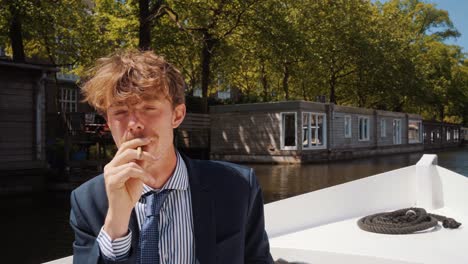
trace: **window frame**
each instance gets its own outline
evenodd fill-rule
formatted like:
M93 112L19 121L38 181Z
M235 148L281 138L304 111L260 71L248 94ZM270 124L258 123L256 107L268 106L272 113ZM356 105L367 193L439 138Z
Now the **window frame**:
M402 143L402 119L393 119L392 125L393 139L393 144L396 145L401 145ZM396 137L395 128L396 121L399 124L398 129L399 138Z
M380 136L381 138L385 138L387 137L386 128L387 130L386 126L387 120L385 118L381 118L383 119L380 119Z
M417 120L411 119L409 120L408 121L408 143L411 144L415 144L422 143L422 135L423 129L422 122L421 120ZM410 122L414 122L419 124L418 127L418 140L410 140L409 133L410 131L409 126Z
M455 142L459 142L460 134L459 129L454 129L452 130L453 132L453 141Z
M352 138L352 116L350 115L345 115L344 118L344 138ZM347 126L349 126L349 128L347 131ZM349 121L346 120L349 119ZM348 132L350 133L347 133Z
M302 134L301 141L301 145L303 150L324 149L328 148L327 147L327 117L326 113L320 112L311 112L306 111L302 112L302 117L304 114L308 114L309 118L308 119L308 146L304 147L302 140L303 136ZM322 116L323 123L322 126L322 138L323 144L319 145L313 145L311 144L312 138L312 133L311 118L312 116L319 117L317 116ZM316 122L315 131L315 135L317 139L318 137L318 123ZM301 128L303 132L303 120L301 120L302 121Z
M363 142L370 141L370 117L368 116L359 116L358 119L358 140L359 142ZM367 120L366 131L366 136L365 138L361 138L361 120Z
M60 93L61 93L59 102L61 105L61 110L65 113L73 113L78 112L78 89L65 87L60 88Z
M297 133L297 127L298 121L297 116L297 112L280 112L280 146L281 150L297 150L298 146ZM295 146L285 146L284 138L285 134L285 125L283 121L283 116L289 114L294 114L295 122L294 128Z

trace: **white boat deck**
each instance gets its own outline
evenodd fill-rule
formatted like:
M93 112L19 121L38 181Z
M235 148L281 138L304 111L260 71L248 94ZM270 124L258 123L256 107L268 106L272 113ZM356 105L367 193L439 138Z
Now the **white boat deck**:
M468 225L468 206L464 205L468 199L468 178L434 165L437 161L436 156L425 155L418 165L408 167L310 193L269 204L265 208L267 231L270 237L271 252L275 260L281 258L290 262L309 263L438 263L468 263L468 230L464 225ZM456 229L446 229L441 226L415 234L405 235L390 235L367 232L360 229L357 224L358 219L364 216L380 212L391 211L412 206L423 207L429 212L454 218L463 225Z
M453 230L440 227L433 230L411 235L389 235L372 233L361 230L356 223L359 217L289 234L271 239L270 244L275 259L282 258L291 261L302 261L306 260L311 263L317 263L314 258L310 259L297 259L297 253L285 256L286 249L299 249L303 251L315 251L333 253L328 256L320 256L321 263L343 263L334 261L324 262L323 257L342 255L370 256L376 258L394 260L393 262L379 262L375 259L368 263L468 263L468 230L462 226L458 229ZM456 220L463 223L468 223L468 215L461 216L449 208L432 211L435 213L450 216L456 215ZM345 263L361 263L362 258L355 257L357 261ZM282 249L277 252L276 248Z

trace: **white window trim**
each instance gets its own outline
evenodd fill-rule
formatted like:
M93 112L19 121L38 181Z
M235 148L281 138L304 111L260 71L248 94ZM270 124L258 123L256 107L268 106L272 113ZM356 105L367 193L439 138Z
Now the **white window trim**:
M381 118L383 119L380 119L380 137L382 138L386 138L387 136L386 130L387 128L387 120L385 118Z
M413 144L422 143L422 125L422 121L420 120L408 120L408 142L409 144ZM414 122L419 124L419 131L418 140L410 140L409 135L409 124L410 122Z
M361 142L365 142L370 141L370 117L366 116L358 116L358 141ZM360 120L362 119L367 119L367 123L366 132L367 137L362 139L360 137L360 133L361 129L360 124L361 123Z
M401 145L402 143L402 123L401 119L393 119L392 125L393 139L393 144L396 145ZM396 138L394 127L395 121L398 121L399 123L399 140L395 140Z
M352 138L352 116L350 115L345 115L344 118L344 138ZM349 117L349 133L346 133L346 127L347 123L346 121Z
M298 123L297 112L280 112L280 142L281 150L297 150L298 143L297 132L297 125ZM295 124L294 128L295 134L295 146L284 146L284 134L285 130L283 120L283 115L285 114L294 114L295 118Z
M319 146L312 146L304 147L302 144L302 137L301 140L301 145L303 150L322 149L326 149L327 147L327 118L326 113L320 112L302 112L302 116L304 114L308 114L309 116L316 115L321 115L323 119L323 127L322 134L323 144ZM312 140L311 134L311 130L313 130L309 127L308 132L309 130L308 140L310 146L311 138ZM318 129L316 129L316 134L316 138L318 138ZM311 121L309 117L309 123L309 125ZM301 127L302 129L302 125L301 123Z
M61 88L61 93L60 102L62 109L62 111L66 113L71 112L77 112L78 100L78 89L68 88ZM72 97L75 99L70 99L70 97Z

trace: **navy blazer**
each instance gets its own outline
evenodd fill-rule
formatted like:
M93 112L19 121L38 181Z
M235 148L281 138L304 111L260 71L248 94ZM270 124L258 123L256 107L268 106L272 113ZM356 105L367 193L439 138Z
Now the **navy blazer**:
M263 200L262 193L252 169L230 163L224 162L193 160L182 155L187 166L191 193L194 228L194 236L196 257L200 264L209 264L220 263L224 264L259 263L273 263L269 250L268 238L264 228ZM103 175L101 174L80 186L71 193L71 206L70 223L75 233L75 240L73 244L74 257L73 262L79 264L90 263L118 263L105 260L102 256L96 239L104 223L108 208L108 200L106 195ZM134 209L130 220L129 229L133 232L129 258L119 263L136 263L136 250L139 239L139 229Z

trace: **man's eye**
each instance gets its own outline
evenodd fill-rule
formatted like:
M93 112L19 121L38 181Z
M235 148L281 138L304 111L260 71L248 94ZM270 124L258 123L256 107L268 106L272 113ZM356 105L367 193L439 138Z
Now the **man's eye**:
M127 111L123 110L118 110L120 111L116 111L115 110L114 115L122 115L127 113Z
M145 107L144 110L156 110L156 107Z

